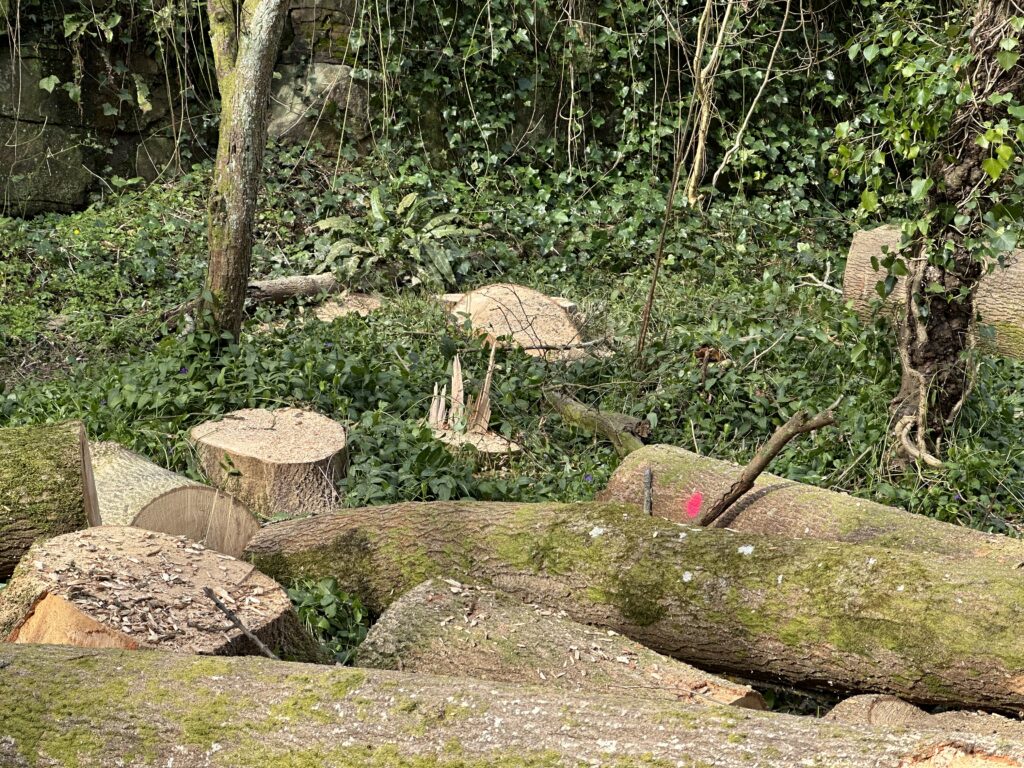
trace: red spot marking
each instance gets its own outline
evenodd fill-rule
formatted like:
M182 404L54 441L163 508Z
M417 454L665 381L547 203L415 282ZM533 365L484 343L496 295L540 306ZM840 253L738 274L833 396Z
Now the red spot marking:
M703 499L702 494L696 490L686 503L686 513L688 518L694 518L699 515Z

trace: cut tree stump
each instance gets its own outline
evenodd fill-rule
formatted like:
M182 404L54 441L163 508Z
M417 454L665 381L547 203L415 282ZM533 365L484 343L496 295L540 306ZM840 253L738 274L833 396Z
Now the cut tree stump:
M891 693L916 702L1011 711L1024 710L1024 577L999 562L869 546L762 536L715 528L692 528L646 514L633 505L598 503L568 505L434 502L359 509L264 527L250 542L245 556L277 580L335 577L342 588L359 595L372 611L379 611L426 578L440 576L486 584L529 602L565 612L576 621L615 630L657 651L709 670L784 682L798 687L831 691Z
M240 557L247 543L260 527L259 522L244 505L225 492L193 481L161 467L115 443L103 442L91 444L92 464L102 525L129 525L153 531L185 536L214 550L235 557Z
M662 656L614 632L578 624L561 611L524 603L502 592L464 585L449 579L432 579L418 586L393 603L376 622L357 651L356 666L492 680L500 682L542 684L579 693L600 693L704 704L721 704L764 710L764 700L754 689L707 673L676 660Z
M208 586L254 634L283 657L309 661L321 660L323 651L306 631L282 587L246 563L208 550L187 539L125 526L102 526L53 538L33 545L16 570L7 588L0 592L0 640L19 643L47 643L90 647L143 648L202 654L233 655L257 654L259 650L202 592Z
M382 768L556 767L649 768L712 766L723 768L818 766L824 768L1019 768L1024 765L1024 744L991 737L952 738L940 733L844 726L835 722L726 707L707 707L618 696L582 695L539 687L383 671L280 663L260 658L197 659L183 655L100 650L89 653L56 647L0 646L0 763L13 766L67 764L108 767L142 754L146 763L177 768L215 768L219 766L378 766Z
M982 712L950 711L931 714L894 696L875 694L866 694L849 698L839 703L824 717L828 720L854 726L872 726L892 729L899 728L918 731L934 730L950 734L974 734L999 737L1024 744L1024 722L999 715Z
M570 315L569 316L575 318L580 315L580 310L575 301L559 296L549 297ZM450 312L453 308L460 303L466 294L462 293L448 293L438 297L445 309Z
M0 429L0 582L10 576L18 562L33 542L99 524L100 520L85 428L79 421L61 424L20 427Z
M466 293L449 311L457 319L467 319L474 330L485 334L492 339L510 337L515 344L524 348L529 355L566 361L587 355L585 350L576 346L582 343L581 331L564 307L549 297L533 289L513 284L494 284Z
M803 539L869 544L921 553L930 552L951 556L984 557L1016 570L1024 563L1024 541L941 522L896 508L763 473L757 479L753 488L722 516L718 525L742 532ZM704 457L675 446L651 445L629 454L612 475L606 488L597 495L600 500L641 504L644 497L644 472L649 468L653 473L653 514L684 523L687 500L698 490L705 500L719 498L740 476L743 467L726 462Z
M364 317L384 306L382 300L378 297L366 294L350 293L335 299L331 299L313 309L313 313L318 320L328 323L334 320L351 314L355 314Z
M1024 250L1017 250L1009 255L1005 268L998 267L981 279L975 299L975 309L983 324L991 326L995 333L993 341L994 348L999 354L1024 360ZM872 267L872 258L883 259L883 247L888 247L890 253L895 253L899 247L901 236L898 226L886 225L874 229L855 233L849 250L843 283L843 298L852 302L855 312L864 319L870 316L873 303L879 297L875 286L886 277L884 268L877 272ZM895 288L885 302L886 311L895 311L902 304L905 293L905 277L899 277ZM979 340L985 340L984 334L976 334Z
M333 509L337 502L336 481L345 475L347 467L346 431L342 425L316 412L292 408L278 410L248 409L229 413L219 420L206 422L191 429L191 438L203 470L210 482L235 496L257 515L268 519L322 514Z

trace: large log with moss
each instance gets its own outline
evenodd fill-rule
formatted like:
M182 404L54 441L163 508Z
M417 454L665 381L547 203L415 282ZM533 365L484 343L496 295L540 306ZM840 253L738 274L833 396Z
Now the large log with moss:
M531 602L567 612L574 620L613 629L657 651L705 668L825 690L887 692L917 702L1012 710L1024 708L1024 636L1018 630L1024 615L1024 577L999 562L869 546L771 537L714 528L694 528L644 514L634 505L602 503L568 505L461 502L406 504L361 509L267 526L250 541L246 555L262 570L282 582L299 577L333 577L377 612L424 579L438 575L484 583Z
M616 632L583 625L569 619L565 612L527 603L499 591L461 584L450 579L430 579L404 595L384 612L357 650L356 666L455 676L515 683L539 683L579 693L610 693L670 701L687 701L702 704L722 704L764 710L763 697L749 686L733 682L656 653Z
M5 580L13 571L19 560L35 541L81 529L100 522L85 429L79 421L60 424L9 428L0 430L0 580Z
M984 557L1014 570L1024 564L1024 541L946 523L867 500L762 473L753 487L715 523L739 532L794 538L876 545L884 547L952 556ZM681 522L686 520L686 504L696 490L702 493L705 505L724 494L739 477L743 467L705 457L675 446L653 445L632 453L622 461L599 496L600 500L641 504L644 497L644 472L650 468L653 474L653 514Z
M198 658L183 655L101 650L91 652L42 646L0 646L0 764L46 766L172 765L177 768L296 766L366 768L503 768L716 766L720 768L789 768L800 765L846 768L1024 767L1024 744L982 735L953 739L942 733L856 727L816 719L723 707L706 707L617 696L581 695L538 687L393 672L280 663L258 658Z
M1008 258L1005 266L995 266L994 271L981 278L975 300L975 308L983 325L989 326L994 334L991 338L994 349L1000 354L1024 360L1024 251L1016 250ZM872 258L882 261L885 248L890 253L898 253L901 236L898 226L886 225L874 229L855 233L848 254L843 283L843 295L860 317L869 317L875 301L879 296L876 289L878 282L885 279L886 269L874 270ZM906 277L898 279L896 287L885 301L884 307L887 312L895 311L903 301ZM987 344L990 338L983 331L976 336Z
M306 630L283 588L249 564L215 552L186 539L126 526L101 526L37 542L24 557L0 597L0 642L61 644L89 648L148 649L214 655L244 655L264 652L265 646L284 658L305 661L325 661L323 649ZM246 629L242 631L204 591L208 589Z

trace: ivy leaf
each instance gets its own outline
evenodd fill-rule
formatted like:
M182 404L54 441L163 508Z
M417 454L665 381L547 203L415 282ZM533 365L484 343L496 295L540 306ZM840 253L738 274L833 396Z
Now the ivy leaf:
M1003 69L1008 71L1014 67L1020 58L1020 54L1013 51L1004 50L998 52L996 55L996 59L998 63Z
M993 157L988 157L982 163L982 168L989 176L993 182L998 180L1003 170L1003 165L1000 161Z
M932 180L927 178L922 179L915 179L911 185L911 196L914 201L918 201L923 200L925 196L933 186Z
M874 212L878 206L878 196L876 192L872 190L864 190L861 195L861 207L868 212Z
M39 87L49 93L52 93L54 89L60 82L59 78L55 75L51 75L45 78L44 78L39 81Z
M880 51L879 46L875 44L871 44L864 49L863 53L865 61L870 64L877 58Z

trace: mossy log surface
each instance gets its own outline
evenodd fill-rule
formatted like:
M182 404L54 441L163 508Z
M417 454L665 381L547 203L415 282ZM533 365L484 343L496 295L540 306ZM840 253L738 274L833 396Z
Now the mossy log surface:
M566 505L434 501L358 509L265 527L251 540L246 554L262 571L284 583L295 577L334 577L378 611L427 578L441 576L484 583L530 602L565 611L576 621L614 629L656 651L705 668L825 690L892 693L912 701L1007 710L1024 709L1024 577L998 562L860 545L778 538L713 528L694 528L645 514L633 505L602 503Z
M581 693L611 693L624 696L765 709L763 697L749 686L732 682L656 653L618 633L574 622L562 611L531 605L502 592L460 584L450 579L430 579L401 597L381 616L357 651L356 666L455 676L514 683L540 684Z
M63 649L51 646L0 646L0 765L63 766L172 765L176 768L267 768L332 766L336 768L540 768L598 766L606 768L697 768L701 766L787 768L798 765L837 768L892 768L957 764L958 768L1024 766L1024 744L980 736L953 741L941 733L851 727L814 719L722 707L709 707L608 696L586 696L536 687L392 672L284 663L257 658L215 658L137 651ZM936 754L961 757L957 763L933 761Z
M990 534L938 521L900 509L785 479L765 472L758 477L754 487L726 512L716 525L738 531L794 538L866 544L953 556L984 557L1015 569L1024 563L1024 541L997 534ZM601 500L641 504L644 496L643 479L645 468L653 471L653 513L671 520L684 521L687 501L696 490L702 492L706 506L732 486L743 467L702 456L674 446L655 445L645 447L627 456L613 474L606 489L599 494Z
M85 528L100 523L84 426L79 421L60 424L0 429L0 581L9 577L20 559L35 541Z
M545 399L561 416L563 420L589 433L603 436L609 440L620 457L624 457L635 451L643 448L644 444L636 432L640 430L643 420L619 413L602 411L592 408L573 398L554 392L545 392Z

